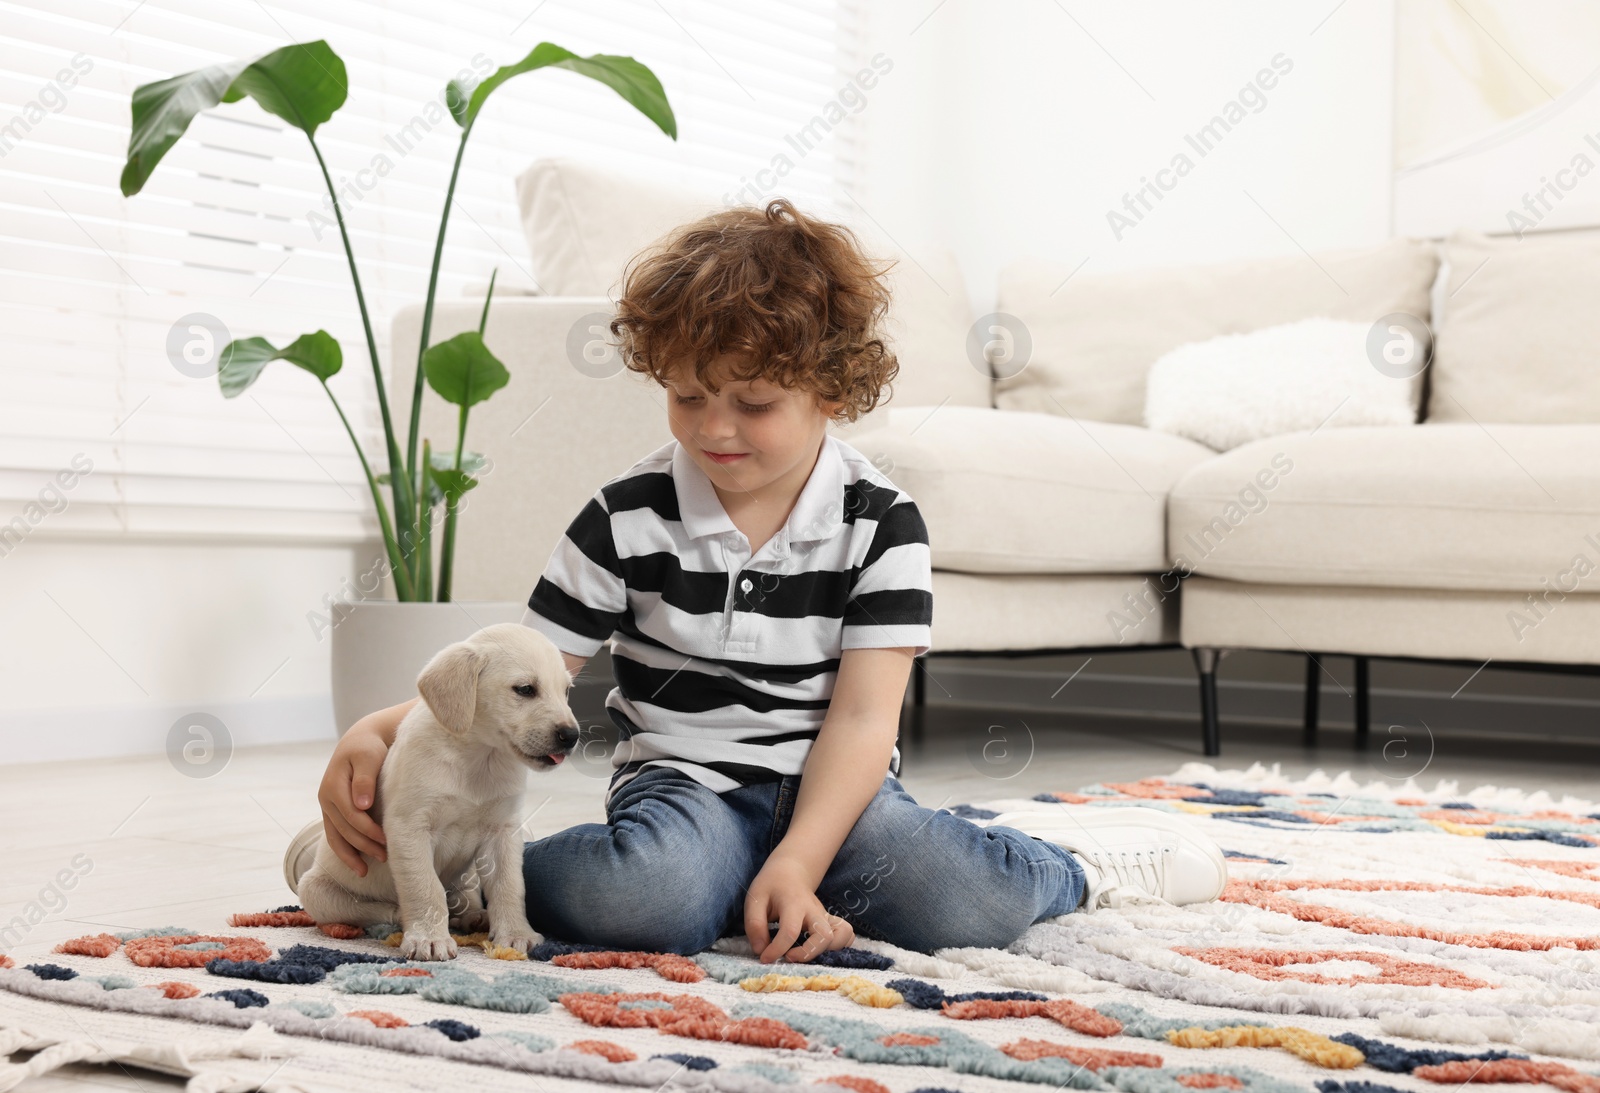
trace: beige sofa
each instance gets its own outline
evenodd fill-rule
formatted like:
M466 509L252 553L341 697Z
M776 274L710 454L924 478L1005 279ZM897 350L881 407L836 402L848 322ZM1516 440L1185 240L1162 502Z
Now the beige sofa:
M1600 244L1588 239L1506 242L1463 236L1438 244L1404 239L1361 250L1102 276L1030 258L1002 272L996 316L974 319L955 257L937 246L908 243L901 253L869 225L857 228L872 253L898 258L890 332L902 367L891 400L838 435L868 455L916 500L929 526L934 572L933 655L1119 650L1183 645L1196 653L1205 752L1218 754L1215 673L1220 652L1242 648L1306 653L1313 681L1323 653L1357 656L1357 741L1367 736L1366 657L1397 657L1577 666L1600 664L1600 377L1587 362L1600 325L1587 306L1600 278ZM462 518L456 574L458 599L525 599L566 524L599 484L670 438L660 391L603 354L604 326L625 259L663 231L720 203L560 160L536 162L516 183L540 295L496 297L486 339L512 372L511 385L474 411L467 445L492 459ZM1141 425L1145 374L1158 355L1181 344L1321 315L1369 322L1397 312L1428 318L1441 299L1427 425L1318 429L1262 439L1224 453ZM422 307L410 305L394 321L394 390L409 392ZM481 299L439 301L432 340L477 327ZM451 409L430 394L423 412L424 435L454 436ZM1567 577L1581 553L1595 565L1593 575ZM1308 692L1308 727L1315 726L1315 687ZM919 670L913 702L926 700Z

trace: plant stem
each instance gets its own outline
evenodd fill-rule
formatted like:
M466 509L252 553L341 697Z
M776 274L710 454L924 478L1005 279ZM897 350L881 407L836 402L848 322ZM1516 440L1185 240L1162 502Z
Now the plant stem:
M471 131L470 127L463 129L448 184L433 256L421 327L420 338L413 389L413 402L411 411L406 462L408 476L415 474L416 453L420 422L420 406L423 394L424 375L421 358L428 348L438 280L450 211L468 137Z
M428 479L431 467L431 445L424 440L424 456L421 480L418 485L421 512L418 547L415 557L417 572L416 588L418 601L432 601L432 518L433 506L431 502Z
M450 599L452 579L457 510L457 497L453 494L446 493L447 504L441 549L439 596L439 602L446 602ZM459 472L462 463L468 414L468 407L464 405L459 408L455 468Z
M491 274L491 278L487 289L484 306L480 316L480 324L478 330L480 338L484 336L489 311L492 300L495 283L499 267L494 267Z
M457 502L455 496L447 496L445 523L441 549L439 590L437 598L439 602L450 602L452 593L453 559L457 508Z
M408 476L397 473L402 464L394 432L376 343L351 244L334 185L315 137L308 133L308 137L329 191L349 266L368 345L385 434L388 461L391 467L390 480L396 511L396 524L408 531L415 529L416 503ZM414 536L409 535L395 541L401 560L408 558L414 546ZM397 576L396 583L397 594L402 601L410 600L410 595L400 593L401 581ZM395 537L394 529L388 529L386 517L382 522L390 539Z
M361 463L376 509L399 601L404 602L411 600L412 585L400 555L387 509L363 450L352 428L337 399L325 381L320 381L333 404L351 439Z
M447 505L441 550L439 592L438 598L441 603L450 601L457 509L457 496L447 494ZM462 405L459 412L458 437L456 447L455 470L459 472L462 466L468 413L468 406ZM484 335L498 270L496 266L491 274L478 330L480 338Z

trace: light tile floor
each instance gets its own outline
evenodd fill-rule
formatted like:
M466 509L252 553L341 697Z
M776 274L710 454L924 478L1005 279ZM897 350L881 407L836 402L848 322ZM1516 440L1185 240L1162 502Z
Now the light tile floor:
M0 883L0 925L9 922L64 869L82 873L64 899L46 898L48 913L10 949L19 964L44 959L56 942L81 934L169 925L216 926L229 914L293 902L281 878L281 854L291 834L317 815L315 792L331 743L240 750L211 778L189 778L163 756L11 766L0 771L0 859L8 864ZM901 782L929 807L1171 772L1200 753L1193 727L1101 718L1048 716L935 707L927 718L928 744L905 755ZM1325 731L1318 747L1306 747L1297 732L1227 727L1221 767L1280 762L1289 775L1349 769L1359 777L1400 781L1417 772L1429 788L1438 777L1459 779L1463 790L1485 782L1600 797L1600 735L1594 748L1470 739L1400 740L1376 727L1373 745L1364 755L1351 751L1349 734ZM530 777L526 831L530 840L580 822L601 821L605 764L577 759L548 775ZM160 1090L181 1088L181 1081L152 1073L78 1065L23 1085L21 1090Z

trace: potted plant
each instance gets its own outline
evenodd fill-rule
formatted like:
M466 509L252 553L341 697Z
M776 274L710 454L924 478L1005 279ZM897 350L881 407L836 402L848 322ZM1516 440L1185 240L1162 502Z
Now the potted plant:
M376 512L385 555L381 572L393 582L395 601L336 605L332 653L335 718L340 733L363 714L414 695L416 674L433 651L490 623L520 618L522 604L490 605L475 613L450 598L456 522L462 498L476 486L485 458L464 447L469 408L504 386L512 377L486 345L483 336L493 292L492 276L478 329L430 346L430 328L449 213L468 138L488 96L512 77L545 68L562 68L608 85L673 140L677 123L658 78L632 57L598 54L583 58L553 43L541 42L517 63L501 67L483 81L451 80L444 89L445 102L461 133L446 191L427 290L404 456L394 429L371 320L338 196L315 135L344 103L349 92L344 62L323 40L288 45L254 58L218 64L137 87L132 96L129 150L120 180L123 196L135 196L199 112L247 98L306 134L330 196L363 325L383 425L385 469L375 470L327 381L341 370L344 355L338 341L324 330L304 334L280 348L260 336L231 340L217 356L217 375L223 397L234 398L252 385L271 361L284 359L314 376L327 393L359 457ZM421 465L417 459L423 378L439 396L460 408L454 448L437 451L423 438ZM393 506L392 517L380 486L387 486Z

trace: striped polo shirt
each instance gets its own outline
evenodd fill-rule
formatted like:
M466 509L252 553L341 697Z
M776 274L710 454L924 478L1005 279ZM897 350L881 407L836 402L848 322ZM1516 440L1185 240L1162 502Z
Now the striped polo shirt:
M616 682L605 705L625 735L614 752L606 800L644 767L674 767L717 792L800 773L829 706L843 649L911 646L919 656L930 648L932 613L931 565L927 530L915 503L854 447L826 433L814 466L783 527L755 552L727 514L709 479L675 439L602 485L570 524L537 582L522 621L574 656L592 657L609 638ZM900 756L895 747L889 770L898 775Z

